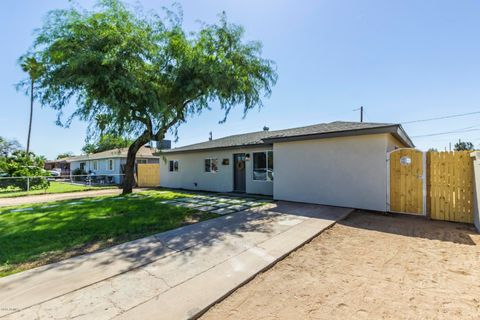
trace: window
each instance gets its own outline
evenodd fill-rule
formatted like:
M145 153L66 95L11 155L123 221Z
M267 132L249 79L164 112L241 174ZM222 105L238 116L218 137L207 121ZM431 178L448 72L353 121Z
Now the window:
M268 181L273 181L274 177L273 170L273 151L268 151L266 152L257 152L253 153L253 180Z
M94 171L98 170L98 160L94 160L96 161L93 161L93 170L96 170Z
M85 171L86 162L85 164L85 162L81 162L79 167L81 167L79 168L83 171Z
M205 159L205 172L210 172L214 173L218 171L217 159Z
M169 172L178 172L179 168L179 161L177 160L170 160L169 163Z
M114 169L114 161L113 159L109 159L107 163L107 168L109 171L113 171Z
M137 164L147 164L147 159L138 159L137 162Z

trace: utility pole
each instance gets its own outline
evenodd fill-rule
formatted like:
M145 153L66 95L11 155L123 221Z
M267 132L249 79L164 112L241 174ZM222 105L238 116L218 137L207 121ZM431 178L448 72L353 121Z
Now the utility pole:
M213 135L211 130L209 133L209 141L213 140Z
M351 111L358 111L359 109L360 113L360 122L363 122L364 108L362 105L360 108L354 109Z

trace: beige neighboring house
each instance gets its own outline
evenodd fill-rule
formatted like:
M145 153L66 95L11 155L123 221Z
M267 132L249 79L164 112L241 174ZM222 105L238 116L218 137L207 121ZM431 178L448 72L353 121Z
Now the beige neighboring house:
M58 172L61 176L66 176L70 175L70 166L69 157L65 157L67 158L63 158L54 160L47 160L44 165L44 169L50 171L54 171Z
M309 126L275 131L262 131L231 136L168 150L161 151L166 161L160 161L160 185L164 187L221 192L239 192L253 194L272 195L274 199L340 206L371 210L386 211L387 169L387 153L397 148L414 147L413 143L400 124L345 122L338 121Z
M109 182L117 184L121 184L123 180L124 168L127 158L128 148L122 148L118 149L114 149L102 152L90 154L69 158L68 161L70 165L71 174L77 169L82 169L85 173L100 176L108 177ZM158 150L144 145L137 153L136 158L136 163L159 163L160 159L159 155L155 155Z

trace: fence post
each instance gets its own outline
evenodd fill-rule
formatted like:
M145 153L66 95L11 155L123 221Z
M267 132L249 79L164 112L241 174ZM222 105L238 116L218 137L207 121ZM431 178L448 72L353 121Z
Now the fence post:
M30 188L30 180L28 176L27 178L27 192L29 192Z
M473 159L473 184L474 194L473 198L474 204L474 209L473 213L474 217L474 224L478 232L480 232L480 211L479 207L480 195L480 151L476 151L469 154Z

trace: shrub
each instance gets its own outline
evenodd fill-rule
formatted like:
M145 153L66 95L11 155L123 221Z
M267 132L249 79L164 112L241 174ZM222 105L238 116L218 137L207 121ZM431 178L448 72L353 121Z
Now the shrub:
M86 171L80 168L77 168L72 171L73 179L75 181L84 181L86 177L84 176L87 175Z
M0 188L4 189L9 188L19 188L23 190L32 189L43 189L48 188L49 182L46 177L50 174L42 168L44 164L44 159L41 157L35 156L32 152L28 157L24 151L16 151L11 156L2 158L0 162L0 171L12 178L10 179L0 179ZM16 178L14 177L33 177L31 178Z

